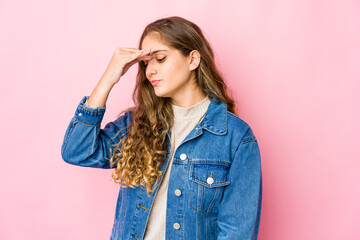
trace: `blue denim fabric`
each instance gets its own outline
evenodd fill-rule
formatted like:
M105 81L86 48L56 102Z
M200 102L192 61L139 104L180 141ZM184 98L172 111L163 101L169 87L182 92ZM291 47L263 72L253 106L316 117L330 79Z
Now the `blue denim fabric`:
M168 188L167 203L166 234L166 239L202 240L239 239L244 240L257 239L261 212L262 188L262 179L260 153L257 141L249 125L238 117L227 110L225 103L213 98L202 121L190 132L175 151ZM68 163L85 167L110 168L109 161L110 145L118 142L126 130L118 131L130 123L131 113L127 112L114 121L106 124L104 128L100 130L100 124L103 118L106 106L102 108L91 108L85 105L88 96L84 96L77 107L75 115L71 120L65 134L61 150L62 158ZM117 203L113 227L110 239L143 239L146 226L156 191L148 197L146 191L142 186L135 188L120 188ZM170 148L159 170L164 171L169 161ZM167 136L170 143L170 131Z

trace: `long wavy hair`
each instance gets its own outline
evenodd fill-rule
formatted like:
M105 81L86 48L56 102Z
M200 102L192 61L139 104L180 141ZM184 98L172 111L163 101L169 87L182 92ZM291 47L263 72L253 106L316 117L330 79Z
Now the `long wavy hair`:
M136 84L132 96L135 106L122 111L119 115L127 111L131 112L131 122L126 128L126 132L121 135L120 142L114 145L113 153L110 154L110 164L112 168L116 164L115 170L112 174L112 179L123 187L130 187L134 188L140 185L146 188L147 194L152 193L158 185L153 183L160 183L163 172L159 170L160 165L164 162L169 146L169 140L167 140L167 134L173 124L173 114L170 98L156 96L153 87L146 77L145 71L146 67L143 61L140 61L136 80ZM167 46L178 50L183 56L187 57L193 49L199 51L201 58L199 65L195 70L195 79L197 84L206 96L212 100L214 96L226 103L228 111L235 114L235 104L232 98L228 96L226 85L219 71L215 65L214 54L209 43L198 26L192 22L183 18L177 16L167 17L155 21L146 26L140 39L139 48L140 50L144 38L151 33L156 33L160 36L160 40Z

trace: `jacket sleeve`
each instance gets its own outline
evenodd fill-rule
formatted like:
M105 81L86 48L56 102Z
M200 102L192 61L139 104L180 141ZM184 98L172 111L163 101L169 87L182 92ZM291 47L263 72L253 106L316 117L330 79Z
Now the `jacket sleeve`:
M114 121L107 123L103 129L100 129L100 125L106 109L106 106L99 108L90 108L85 104L90 96L84 96L78 105L74 116L71 120L65 133L61 149L61 154L64 161L70 164L86 167L103 168L110 168L110 147L113 151L114 146L110 146L119 143L121 138L125 137L127 129L126 128L130 123L130 113L127 112Z
M224 194L223 199L219 208L218 221L220 232L218 236L218 240L232 239L251 240L256 240L258 234L261 210L262 192L262 179L260 154L257 141L250 128L247 135L241 141L235 152L234 158L228 174L230 184L224 190Z

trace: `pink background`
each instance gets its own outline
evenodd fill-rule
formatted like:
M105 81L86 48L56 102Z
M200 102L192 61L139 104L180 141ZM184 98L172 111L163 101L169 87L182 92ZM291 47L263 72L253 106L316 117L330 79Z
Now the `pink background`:
M64 134L77 105L83 96L89 95L104 71L116 47L135 47L145 26L158 18L177 15L187 18L200 26L211 43L216 55L216 60L236 101L240 116L249 123L258 138L262 157L263 183L263 205L259 240L277 240L360 239L360 176L359 172L360 114L360 2L355 0L229 1L225 4L218 1L118 1L65 0L61 1L37 0L30 1L4 0L0 4L0 77L1 81L0 96L2 108L1 120L0 217L0 239L109 239L114 216L118 187L110 181L112 170L85 168L69 165L62 160L60 152ZM110 95L103 124L115 120L116 114L132 104L131 96L137 67L135 65L121 80Z

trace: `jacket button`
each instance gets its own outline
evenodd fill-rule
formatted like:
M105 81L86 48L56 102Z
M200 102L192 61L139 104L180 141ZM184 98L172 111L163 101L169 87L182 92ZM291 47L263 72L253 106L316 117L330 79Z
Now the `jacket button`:
M80 116L82 116L82 113L77 114Z
M175 191L175 195L178 196L182 195L181 194L181 190L177 189Z
M180 155L180 159L182 160L186 160L187 156L184 152L183 154Z
M214 179L212 177L208 177L210 178L207 178L207 183L210 184L210 185L214 183Z
M178 230L180 228L180 224L178 223L174 223L173 228L174 226L174 229Z

